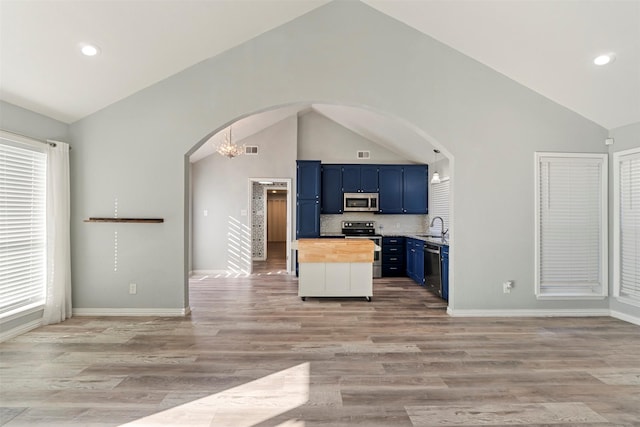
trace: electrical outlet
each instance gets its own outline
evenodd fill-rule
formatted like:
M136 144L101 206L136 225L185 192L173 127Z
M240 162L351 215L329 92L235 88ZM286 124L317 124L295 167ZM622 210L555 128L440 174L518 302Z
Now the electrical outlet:
M130 283L129 286L129 294L136 294L137 292L137 287L136 283Z
M507 281L503 283L503 292L506 294L510 293L512 288L513 288L513 281Z

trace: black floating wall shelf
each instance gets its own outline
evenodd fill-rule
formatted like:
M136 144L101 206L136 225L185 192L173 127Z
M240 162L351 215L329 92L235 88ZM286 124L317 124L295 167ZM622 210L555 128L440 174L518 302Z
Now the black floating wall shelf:
M83 222L99 222L120 223L163 223L165 219L161 218L113 218L95 217L91 217Z

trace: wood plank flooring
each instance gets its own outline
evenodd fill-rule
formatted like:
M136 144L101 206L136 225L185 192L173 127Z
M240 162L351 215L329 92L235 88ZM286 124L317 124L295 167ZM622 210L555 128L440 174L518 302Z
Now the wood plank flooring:
M76 317L58 325L46 326L0 344L0 424L8 426L230 426L237 427L394 426L602 426L640 426L640 327L611 318L448 318L443 302L405 278L375 280L373 303L360 299L298 299L296 277L269 273L266 263L260 274L241 278L192 280L191 287L192 314L185 318L136 318Z

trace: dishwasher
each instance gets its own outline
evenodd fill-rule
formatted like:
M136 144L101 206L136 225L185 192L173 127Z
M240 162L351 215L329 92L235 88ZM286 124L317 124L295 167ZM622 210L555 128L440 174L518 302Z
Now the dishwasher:
M425 286L426 288L440 297L442 297L441 274L440 246L435 244L425 243L424 246L424 274Z

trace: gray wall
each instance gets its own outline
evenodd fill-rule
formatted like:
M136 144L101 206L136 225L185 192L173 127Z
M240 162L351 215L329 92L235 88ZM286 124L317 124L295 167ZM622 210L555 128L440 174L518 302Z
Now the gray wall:
M609 147L610 151L609 160L609 228L611 231L609 238L609 258L611 267L609 272L610 278L610 295L612 296L609 301L611 310L622 314L640 319L640 307L636 307L619 302L613 295L613 202L614 198L613 189L613 153L630 149L640 147L640 122L634 124L611 130L609 134L615 141L613 145Z
M192 168L193 190L193 262L192 270L217 270L248 271L251 263L250 220L249 203L249 178L289 178L295 183L296 164L297 117L293 116L237 143L259 146L259 156L241 156L231 159L213 154L193 164ZM240 240L241 257L235 256L238 239ZM208 210L208 217L203 215L204 210Z
M16 133L36 139L41 140L53 139L65 142L69 142L68 125L45 116L30 111L6 102L0 100L0 129ZM7 321L0 322L0 334L22 326L42 319L42 310Z
M143 90L70 126L73 138L73 252L76 307L184 307L187 301L184 289L188 267L185 260L185 154L210 134L233 120L270 107L299 102L325 102L366 107L411 123L417 132L450 155L454 212L451 258L452 309L571 309L608 308L608 301L537 301L534 295L534 151L607 152L602 143L608 132L599 126L436 41L358 2L334 2ZM165 217L164 225L119 225L122 235L122 270L115 274L112 269L113 225L82 223L84 217L112 213L114 196L119 198L121 215ZM126 294L128 281L140 280L136 299ZM502 281L515 279L515 289L509 294L502 294ZM415 149L416 159L426 154Z
M351 131L318 113L312 111L300 116L299 120L298 143L298 159L303 160L320 160L324 163L412 163L409 160ZM372 157L368 160L358 160L356 156L358 150L369 150Z
M3 101L0 101L0 128L4 130L16 133L36 139L41 140L53 139L68 143L69 137L69 126L64 123Z

